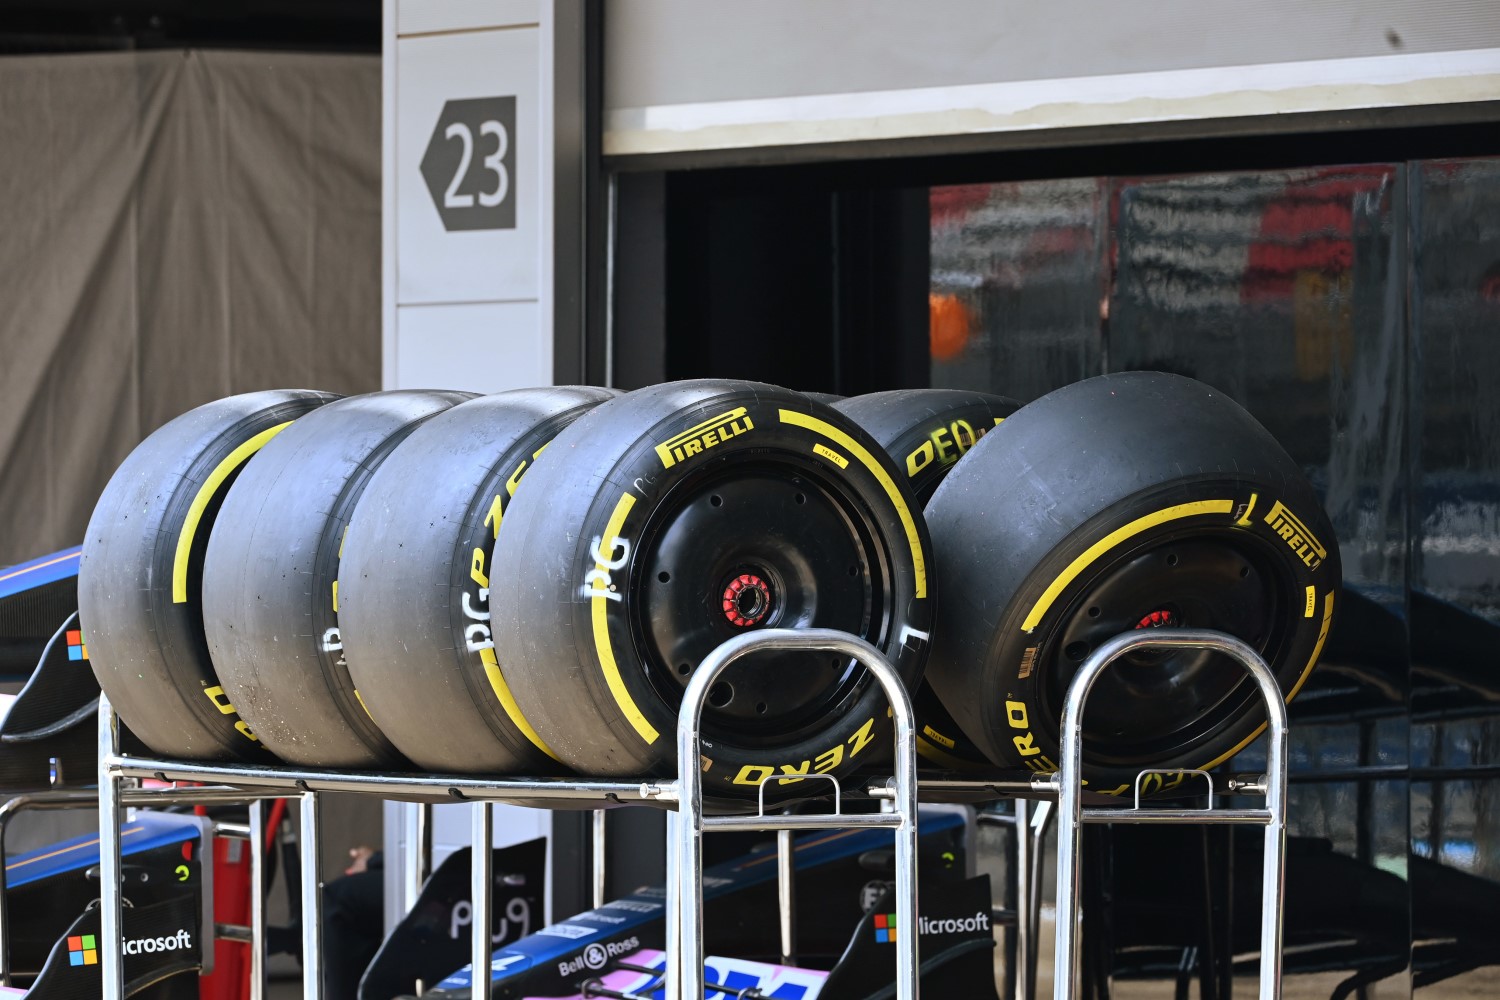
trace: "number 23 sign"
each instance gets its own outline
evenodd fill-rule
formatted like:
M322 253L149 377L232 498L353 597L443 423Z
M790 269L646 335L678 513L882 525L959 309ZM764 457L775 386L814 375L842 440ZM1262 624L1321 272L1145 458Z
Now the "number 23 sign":
M422 158L420 169L446 231L516 228L514 143L516 100L514 96L446 101Z

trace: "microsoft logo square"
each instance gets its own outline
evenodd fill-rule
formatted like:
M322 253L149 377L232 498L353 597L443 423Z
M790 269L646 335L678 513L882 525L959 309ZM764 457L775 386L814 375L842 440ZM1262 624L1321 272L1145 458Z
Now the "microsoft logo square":
M89 659L87 648L81 630L67 630L66 635L68 658L72 661L80 661Z
M874 919L874 927L875 939L877 943L888 943L897 941L897 913L877 914Z
M73 966L94 965L98 964L96 941L96 935L68 936L67 943L69 954L69 964Z

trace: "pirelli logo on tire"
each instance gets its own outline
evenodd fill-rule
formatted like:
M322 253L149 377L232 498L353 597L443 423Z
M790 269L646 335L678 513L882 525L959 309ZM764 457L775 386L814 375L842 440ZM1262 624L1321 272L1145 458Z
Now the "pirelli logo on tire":
M754 429L754 424L745 407L738 407L696 425L655 446L655 450L665 469L669 469L678 463L702 454L707 450L738 435Z
M1276 501L1264 520L1287 544L1309 569L1317 569L1327 557L1327 550L1297 517L1279 501Z

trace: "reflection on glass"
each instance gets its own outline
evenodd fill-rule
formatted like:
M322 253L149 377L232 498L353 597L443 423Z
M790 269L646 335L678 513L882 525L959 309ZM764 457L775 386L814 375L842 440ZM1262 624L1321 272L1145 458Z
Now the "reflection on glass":
M1500 399L1494 388L1500 376L1500 159L1414 163L1411 204L1412 279L1411 292L1415 419L1411 443L1413 502L1411 609L1413 676L1413 768L1411 840L1414 933L1424 940L1414 950L1415 981L1424 1000L1500 994L1500 954L1492 927L1500 908Z
M932 385L982 390L1026 400L1100 372L1100 314L1105 293L1103 244L1106 182L1099 178L933 188L931 196L931 247Z

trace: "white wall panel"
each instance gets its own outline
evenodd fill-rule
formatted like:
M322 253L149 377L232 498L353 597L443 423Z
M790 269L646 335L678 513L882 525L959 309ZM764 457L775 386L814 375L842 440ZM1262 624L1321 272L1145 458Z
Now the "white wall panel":
M394 366L395 381L402 387L459 389L487 393L508 389L552 384L551 341L541 334L539 306L535 301L398 306Z

